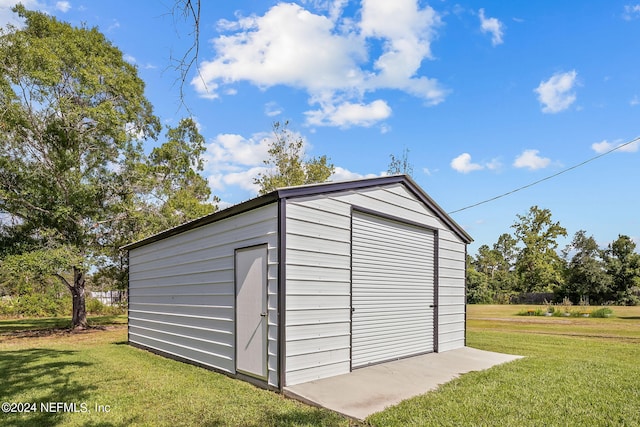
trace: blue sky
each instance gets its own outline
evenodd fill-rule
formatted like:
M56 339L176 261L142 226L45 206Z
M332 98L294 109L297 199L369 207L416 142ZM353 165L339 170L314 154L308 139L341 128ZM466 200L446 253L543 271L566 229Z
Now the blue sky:
M193 71L184 87L186 101L208 143L206 177L225 207L257 195L251 179L262 169L272 122L289 120L291 129L304 139L309 156L328 155L336 167L335 180L381 175L387 170L390 155L408 149L414 179L448 212L488 199L556 173L640 136L640 1L540 1L536 2L375 0L358 1L318 0L288 2L256 1L202 2L200 72ZM571 235L583 228L604 246L623 233L640 241L640 143L634 143L567 173L501 199L451 215L475 238L470 254L481 244L491 244L533 205L549 209ZM170 14L172 1L27 1L22 2L29 8L43 10L75 25L97 26L137 66L157 115L169 126L190 113L180 105L176 71L171 69L171 58L180 57L191 44L189 23ZM14 19L8 9L16 1L0 0L0 24Z

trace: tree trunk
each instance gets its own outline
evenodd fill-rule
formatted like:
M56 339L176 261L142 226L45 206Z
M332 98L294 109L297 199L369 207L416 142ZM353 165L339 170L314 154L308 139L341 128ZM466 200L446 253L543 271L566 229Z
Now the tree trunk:
M84 273L75 267L73 269L73 287L69 290L71 290L73 302L72 311L73 311L72 318L72 329L84 329L89 327L87 322L85 288L85 278Z

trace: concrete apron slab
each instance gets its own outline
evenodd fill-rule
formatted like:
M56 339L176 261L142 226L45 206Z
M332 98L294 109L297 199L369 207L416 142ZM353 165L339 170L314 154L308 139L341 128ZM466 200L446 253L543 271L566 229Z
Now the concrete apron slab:
M352 418L362 420L371 414L381 411L406 399L434 390L439 386L465 373L487 369L493 366L518 359L522 357L480 350L468 347L439 353L432 353L357 369L349 373L333 377L285 387L284 391L285 395L313 405L324 407Z

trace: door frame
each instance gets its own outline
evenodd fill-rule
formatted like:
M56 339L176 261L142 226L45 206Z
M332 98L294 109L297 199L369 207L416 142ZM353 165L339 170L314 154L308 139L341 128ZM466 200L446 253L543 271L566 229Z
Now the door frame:
M234 277L234 368L237 374L266 381L268 380L268 318L269 314L268 305L268 245L263 243L234 249L234 267L233 271ZM261 321L265 324L261 326L264 331L264 343L262 346L262 358L264 369L264 375L238 369L238 289L238 253L258 249L263 249L265 258L263 277L263 285L261 290L264 303L263 303L261 316L264 312L264 315Z

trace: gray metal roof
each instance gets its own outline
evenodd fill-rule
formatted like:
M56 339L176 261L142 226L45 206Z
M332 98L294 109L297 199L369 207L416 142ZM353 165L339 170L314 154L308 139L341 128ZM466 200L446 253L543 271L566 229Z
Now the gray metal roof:
M199 227L281 200L350 190L355 190L400 183L404 184L413 194L435 213L438 218L442 221L467 244L473 241L470 235L459 225L421 188L407 175L386 176L354 180L313 184L280 188L261 196L246 201L158 233L141 240L125 245L121 249L130 250Z

